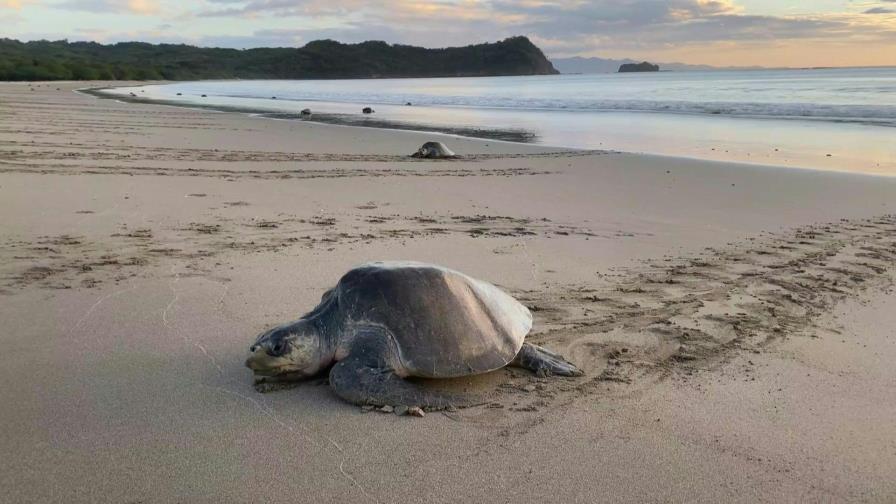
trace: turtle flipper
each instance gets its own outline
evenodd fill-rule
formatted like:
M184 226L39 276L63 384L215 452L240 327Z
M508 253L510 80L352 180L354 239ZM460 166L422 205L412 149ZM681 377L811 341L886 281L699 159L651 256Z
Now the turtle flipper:
M560 355L538 346L528 343L524 343L517 355L510 365L523 368L528 369L540 376L558 375L561 376L583 376L584 372L568 361Z
M431 410L447 409L453 407L466 407L484 403L470 397L463 397L432 390L406 380L396 374L391 364L395 359L388 336L378 331L366 331L356 336L351 353L331 368L329 376L330 385L338 395L347 401L358 405L393 406L401 405L416 406Z

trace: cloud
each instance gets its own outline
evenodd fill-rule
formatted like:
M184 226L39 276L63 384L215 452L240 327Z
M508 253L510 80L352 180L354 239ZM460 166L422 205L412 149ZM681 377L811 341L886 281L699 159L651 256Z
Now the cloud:
M136 14L145 15L152 15L160 13L160 6L153 0L128 0L127 5L129 11Z
M63 1L51 4L49 6L60 9L96 13L104 13L129 14L145 16L151 16L160 14L162 10L160 4L155 0L63 0Z
M506 9L512 9L526 19L519 28L545 41L565 41L561 44L571 50L578 45L581 49L592 50L608 45L621 48L632 48L720 41L798 39L841 34L851 26L847 20L824 17L782 17L746 14L732 2L687 0L656 1L652 0L625 0L616 2L601 1L569 6L562 2L529 6L508 1L502 5Z
M338 0L332 1L306 0L207 0L211 4L215 6L221 5L226 7L214 7L202 10L197 15L201 17L247 17L252 18L262 16L293 17L316 17L346 15L365 9L369 3L359 0Z
M299 46L315 39L330 38L346 42L375 40L432 47L451 46L498 40L513 35L528 35L551 57L582 55L649 58L656 54L702 54L713 60L710 51L733 52L750 47L765 51L787 47L781 54L806 52L825 45L851 45L861 52L876 51L880 60L891 58L896 42L896 23L889 13L896 0L864 1L849 12L824 11L816 14L774 15L744 8L742 0L437 0L426 2L411 0L385 0L378 2L358 0L201 0L194 3L171 0L50 0L58 8L99 13L115 13L159 17L156 33L147 37L154 42L188 39L189 43L222 47ZM239 29L224 33L220 27L239 25ZM0 0L7 3L32 0ZM119 36L106 34L106 41ZM130 36L136 32L124 32L122 36Z
M0 7L3 7L14 10L21 10L26 4L35 2L34 0L2 0L0 3Z
M255 31L250 35L220 35L204 36L197 39L194 43L204 46L211 47L219 47L236 48L240 49L254 47L298 47L305 44L304 31L300 30L282 29L270 29L268 30L259 30Z
M0 11L0 25L7 27L13 27L21 23L23 19L19 12L15 11Z
M821 15L792 17L750 14L732 0L466 0L443 0L439 2L396 0L374 3L350 0L207 0L208 8L197 14L203 17L239 17L256 19L297 17L297 24L304 27L291 40L331 37L349 41L380 39L403 43L420 43L428 46L462 44L487 38L492 40L515 34L525 34L545 44L547 49L571 54L599 51L603 49L618 50L730 41L791 40L831 37L851 37L861 32L863 40L878 33L887 36L896 30L896 26L863 23L860 14ZM868 13L884 13L884 8L869 9Z

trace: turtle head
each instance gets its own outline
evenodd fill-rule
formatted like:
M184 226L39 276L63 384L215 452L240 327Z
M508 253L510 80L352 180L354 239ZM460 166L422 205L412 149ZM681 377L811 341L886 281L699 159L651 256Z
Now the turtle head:
M288 381L299 380L316 375L326 364L319 334L313 324L307 320L303 319L296 322L276 327L260 334L250 348L250 355L245 364L253 371L258 382L269 381Z

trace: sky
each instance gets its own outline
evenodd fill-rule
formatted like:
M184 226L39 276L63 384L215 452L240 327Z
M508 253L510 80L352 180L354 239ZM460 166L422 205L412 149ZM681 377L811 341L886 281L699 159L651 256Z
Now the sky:
M316 39L329 38L345 42L374 40L431 47L455 46L494 41L515 35L526 35L550 57L589 56L714 65L818 66L896 65L896 0L590 0L440 0L428 2L401 0L370 2L356 0L0 0L0 37L28 40L45 39L91 40L106 43L132 40L240 48L270 46L297 47Z

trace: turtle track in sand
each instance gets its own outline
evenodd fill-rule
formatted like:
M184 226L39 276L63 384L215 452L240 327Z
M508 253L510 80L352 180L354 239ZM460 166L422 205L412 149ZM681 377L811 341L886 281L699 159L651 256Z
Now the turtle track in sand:
M0 140L0 173L27 173L73 175L128 175L183 176L234 179L299 179L373 177L502 177L546 175L556 172L525 167L482 168L478 162L497 159L506 159L522 162L530 159L551 158L568 158L609 154L609 151L569 151L521 154L478 154L462 155L449 159L421 159L402 154L359 154L313 153L162 147L143 147L136 149L130 146L109 144L65 143L46 141L25 143ZM191 162L191 167L187 169L172 166L171 163ZM331 166L339 163L365 163L359 167ZM399 163L399 167L384 166Z
M695 373L713 370L739 352L761 353L785 337L818 337L820 315L830 311L837 303L867 291L889 291L893 286L896 267L896 216L889 215L866 220L843 220L836 223L806 226L778 234L769 234L723 248L708 249L698 256L651 261L606 275L593 284L570 285L543 290L512 293L532 310L536 325L528 340L564 354L587 372L584 379L538 378L520 370L509 368L500 372L501 377L490 382L494 389L491 409L530 413L525 415L489 414L494 422L515 432L543 421L549 410L578 401L635 392L658 380L673 377L686 380ZM467 412L450 414L461 421Z
M0 296L30 286L45 289L93 288L111 282L118 283L135 277L147 275L150 266L159 265L173 258L184 261L194 274L216 274L218 256L230 254L277 253L290 248L301 248L312 253L326 253L339 248L363 247L376 241L395 241L403 243L411 240L442 239L448 236L491 239L517 239L521 237L556 239L624 238L635 235L613 228L592 229L581 225L526 217L474 214L421 214L406 216L397 213L371 212L380 207L372 201L349 212L306 215L272 214L263 217L227 214L228 208L250 206L247 201L219 202L211 209L222 212L200 222L190 221L162 224L146 220L141 221L141 227L121 225L118 231L108 236L65 235L28 237L20 236L0 240ZM206 197L206 194L193 194L189 197ZM90 215L91 209L76 212Z

